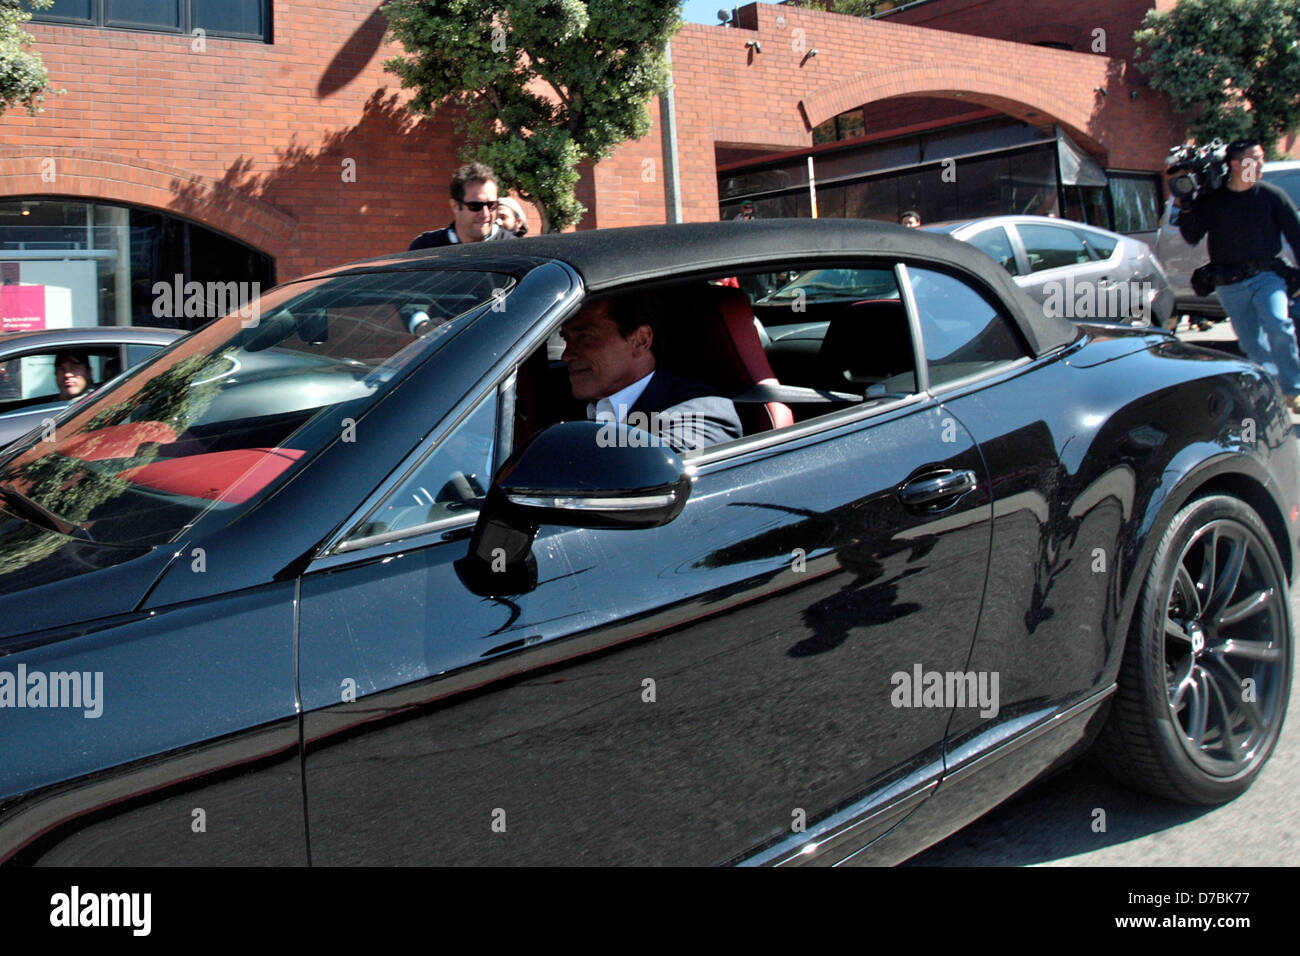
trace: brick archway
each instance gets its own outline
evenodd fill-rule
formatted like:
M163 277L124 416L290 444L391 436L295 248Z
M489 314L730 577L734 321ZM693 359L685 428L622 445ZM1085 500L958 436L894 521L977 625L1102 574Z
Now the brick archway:
M1059 101L1053 103L1027 85L1023 77L997 72L964 73L958 81L954 70L944 67L921 66L901 69L893 68L865 71L840 82L826 85L806 95L801 102L808 124L813 127L841 113L867 103L901 96L932 97L958 100L991 108L1034 125L1042 125L1050 120L1059 123L1081 147L1094 154L1104 153L1104 147L1087 132L1091 124L1091 115L1075 104Z
M290 253L297 220L274 206L233 187L167 164L95 150L26 147L0 150L0 198L27 196L57 196L118 203L161 210L227 235L276 260Z

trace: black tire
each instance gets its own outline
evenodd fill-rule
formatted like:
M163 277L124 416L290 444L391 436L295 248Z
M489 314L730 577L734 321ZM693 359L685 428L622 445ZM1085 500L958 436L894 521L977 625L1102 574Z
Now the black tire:
M1292 673L1292 636L1287 579L1274 542L1256 512L1235 497L1216 495L1193 500L1176 514L1163 535L1143 583L1109 715L1093 755L1106 770L1130 786L1180 802L1214 806L1237 797L1249 787L1272 753L1284 720Z

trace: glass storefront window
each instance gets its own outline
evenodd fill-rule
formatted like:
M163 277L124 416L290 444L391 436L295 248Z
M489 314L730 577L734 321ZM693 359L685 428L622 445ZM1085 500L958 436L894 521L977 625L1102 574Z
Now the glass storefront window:
M153 210L52 198L33 197L0 202L0 262L4 286L22 289L6 296L0 324L4 331L107 325L143 325L192 329L217 316L206 309L175 310L172 306L180 296L168 295L160 309L156 285L198 283L205 289L214 284L236 283L252 297L274 284L273 264L268 257L232 239L185 220Z
M902 210L917 209L925 224L1004 214L1057 215L1057 189L1052 145L1048 144L1016 152L958 160L956 176L944 179L942 163L864 177L848 182L823 183L823 164L818 162L816 168L819 183L817 191L819 216L869 219L896 222ZM767 218L763 207L782 208L780 200L794 196L808 196L805 187L775 195L753 197L760 216ZM738 211L740 198L729 198L723 208Z
M1159 229L1159 220L1162 203L1160 191L1159 179L1155 174L1123 173L1108 171L1110 197L1114 212L1114 231L1128 234L1155 231Z
M865 218L895 222L904 209L918 209L925 224L1011 213L1060 216L1056 159L1052 142L1038 129L1008 117L854 146L814 152L813 156L818 187L819 216ZM740 168L718 176L720 205L734 212L744 198L778 207L781 196L806 193L807 155L770 163ZM1104 189L1072 196L1079 219L1103 226L1109 222ZM814 129L815 144L829 137L833 125L862 119L862 111L854 109ZM943 176L948 160L955 160L959 175Z
M1063 187L1066 202L1064 218L1097 226L1106 229L1110 229L1110 218L1106 203L1106 187L1070 185Z

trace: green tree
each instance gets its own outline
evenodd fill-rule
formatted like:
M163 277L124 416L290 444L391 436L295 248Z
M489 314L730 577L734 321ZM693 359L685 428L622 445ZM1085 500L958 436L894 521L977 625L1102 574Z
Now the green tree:
M1300 0L1181 0L1171 12L1147 11L1141 30L1135 32L1141 69L1151 76L1151 86L1169 95L1176 108L1197 114L1188 131L1200 142L1217 136L1227 141L1244 136L1256 137L1273 156L1277 139L1300 124Z
M832 12L850 16L870 17L879 12L891 9L899 4L890 0L809 0L801 5L811 9Z
M25 7L36 9L48 8L54 0L0 0L0 116L11 106L20 105L33 115L42 111L40 104L49 90L47 73L39 53L29 48L35 40L20 26L31 18L31 13Z
M483 161L495 169L505 187L515 190L541 208L544 231L578 223L585 209L575 196L579 163L604 159L620 142L645 136L649 129L648 101L666 89L671 75L665 47L680 26L680 0L390 0L382 9L389 21L392 35L408 53L385 64L414 93L408 108L426 115L445 103L465 107L463 159Z

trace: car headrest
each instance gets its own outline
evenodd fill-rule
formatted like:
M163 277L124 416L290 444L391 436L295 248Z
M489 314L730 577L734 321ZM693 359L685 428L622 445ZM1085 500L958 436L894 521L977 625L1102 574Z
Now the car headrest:
M912 345L912 338L904 306L898 300L864 300L850 305L830 321L819 353L821 365L827 377L826 387L853 388L875 383L894 376L915 371L915 358Z

